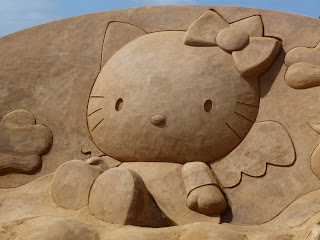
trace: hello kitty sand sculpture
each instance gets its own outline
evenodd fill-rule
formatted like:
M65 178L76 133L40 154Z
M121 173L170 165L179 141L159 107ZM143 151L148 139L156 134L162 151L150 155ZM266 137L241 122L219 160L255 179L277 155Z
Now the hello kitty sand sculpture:
M65 19L28 29L0 38L0 100L0 239L32 239L123 240L127 239L210 240L214 239L229 240L314 240L320 237L320 109L317 104L320 100L320 28L319 19L262 9L199 5L149 7L103 12Z
M259 77L268 69L280 54L281 44L277 39L263 36L263 27L261 17L255 16L230 25L217 12L210 10L199 17L190 27L187 32L177 31L167 31L148 34L139 37L126 45L114 54L104 66L93 86L88 103L87 119L91 137L98 149L108 157L95 157L84 161L73 161L65 163L56 171L52 186L52 197L60 206L79 210L89 204L90 211L97 217L110 223L127 224L154 227L166 226L171 222L178 224L200 221L219 222L219 215L227 209L227 201L214 168L212 172L209 164L225 156L241 143L253 125L259 109ZM174 187L186 192L187 198L178 203L165 203L165 197L170 202L171 186L178 183L166 175L173 171L181 174L184 185ZM159 203L158 194L153 193L154 199L149 192L149 182L156 185L164 192ZM167 204L174 209L168 209Z

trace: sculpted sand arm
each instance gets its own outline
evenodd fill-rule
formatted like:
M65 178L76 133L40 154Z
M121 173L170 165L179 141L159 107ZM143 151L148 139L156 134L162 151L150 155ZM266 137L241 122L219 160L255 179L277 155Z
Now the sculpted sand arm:
M227 207L227 203L224 197L219 188L219 186L212 173L208 165L202 162L189 162L184 165L181 172L187 196L187 206L193 210L207 215L211 215L223 213Z

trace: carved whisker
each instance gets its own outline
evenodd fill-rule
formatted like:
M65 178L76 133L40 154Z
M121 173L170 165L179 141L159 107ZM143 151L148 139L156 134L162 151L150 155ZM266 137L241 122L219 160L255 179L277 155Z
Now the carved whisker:
M104 119L104 118L98 122L92 129L91 131L93 131Z
M252 123L254 123L254 122L243 115L235 111L234 113L247 120Z
M101 108L98 109L87 115L90 116L95 113L103 109Z
M232 127L227 123L226 124L232 131L241 141L242 139Z
M251 104L240 102L236 102L239 104L240 104L253 107L258 107L256 108L260 107L252 104Z
M104 96L90 96L90 98L104 98Z

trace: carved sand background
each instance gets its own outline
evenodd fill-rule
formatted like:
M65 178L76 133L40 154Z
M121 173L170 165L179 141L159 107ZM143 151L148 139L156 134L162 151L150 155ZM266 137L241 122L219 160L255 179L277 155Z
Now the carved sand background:
M0 38L0 78L1 82L0 97L1 101L0 108L1 119L13 110L24 109L29 111L36 117L36 123L50 128L53 137L52 146L48 153L41 155L43 165L36 172L28 174L18 173L7 173L0 175L0 239L56 239L58 234L79 239L211 239L216 235L220 239L245 239L244 233L250 239L305 239L317 235L320 209L319 180L317 176L317 153L312 167L310 157L320 142L319 130L315 124L320 123L320 110L318 106L320 95L318 86L319 76L320 53L314 50L309 54L308 48L315 48L320 41L320 20L292 14L267 10L216 6L163 6L120 10L93 14L66 19L25 30ZM108 224L92 216L87 208L80 210L68 210L60 207L51 199L50 188L54 171L65 162L75 159L85 160L90 156L90 152L83 152L83 146L89 135L89 131L86 118L88 99L93 85L103 66L116 51L130 40L145 33L168 31L186 31L199 16L209 9L214 9L230 23L246 18L260 15L263 21L264 36L280 39L283 49L277 60L267 72L260 77L260 105L255 125L242 143L247 152L235 152L231 158L240 159L251 154L252 158L264 156L269 157L267 150L268 144L273 145L277 136L271 136L273 129L255 130L267 122L278 123L282 132L278 144L283 144L283 136L289 139L293 146L293 155L288 155L286 151L282 159L289 157L288 164L279 164L277 160L253 171L236 176L237 180L228 182L229 177L238 166L231 160L221 167L217 161L216 168L231 170L226 176L217 174L219 178L226 178L226 184L221 183L232 211L222 217L224 224L192 223L203 220L180 220L192 224L166 228L152 229ZM170 197L177 202L186 197L184 192L178 191ZM296 73L304 71L308 74L296 78ZM288 67L294 73L285 78ZM6 142L5 135L1 135L2 142ZM306 47L301 50L292 50L298 47ZM134 30L127 25L139 27ZM273 152L280 149L270 148ZM111 42L110 36L116 36ZM291 55L287 54L292 49Z

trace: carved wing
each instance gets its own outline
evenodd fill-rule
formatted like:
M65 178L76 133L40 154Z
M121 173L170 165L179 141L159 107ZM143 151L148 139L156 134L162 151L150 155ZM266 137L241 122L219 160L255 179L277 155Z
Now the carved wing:
M260 177L266 175L268 164L279 166L291 166L295 161L296 156L294 147L290 136L284 126L279 123L271 121L266 121L264 122L256 122L246 137L238 147L225 157L211 164L211 167L214 172L223 186L223 187L228 188L233 187L240 183L242 178L242 174L254 177Z

